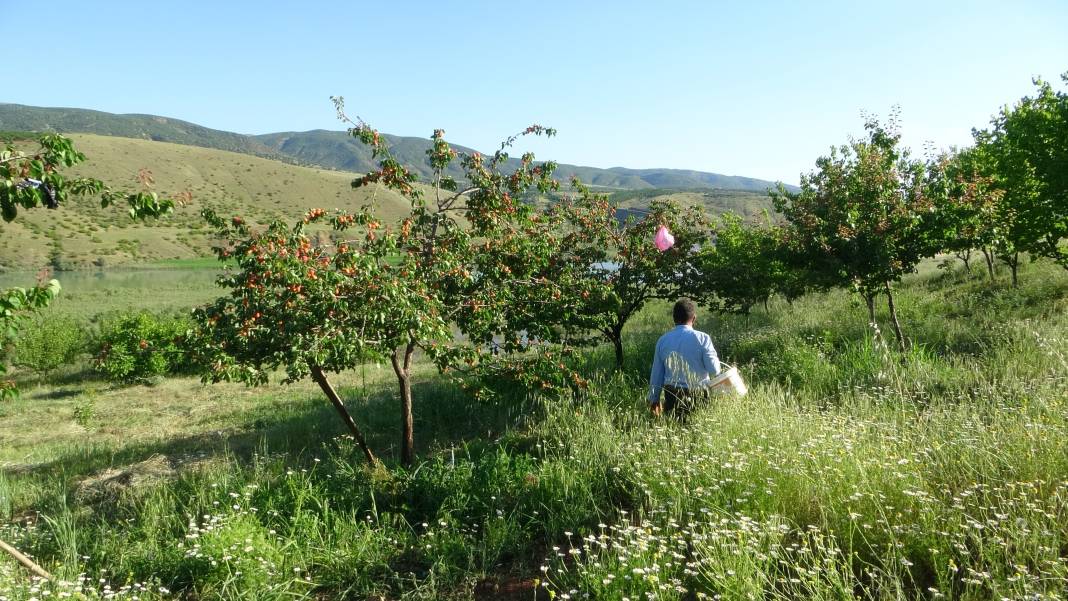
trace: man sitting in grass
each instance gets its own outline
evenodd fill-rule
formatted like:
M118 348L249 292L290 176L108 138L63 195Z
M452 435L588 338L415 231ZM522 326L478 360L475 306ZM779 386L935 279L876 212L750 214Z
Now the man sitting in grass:
M711 377L720 374L720 364L717 353L708 334L693 329L696 315L695 305L690 299L682 298L675 303L673 310L675 327L660 337L657 343L651 371L649 402L653 414L659 416L665 411L682 421L693 409L694 401L704 387L710 383ZM661 390L664 397L662 404L660 400Z

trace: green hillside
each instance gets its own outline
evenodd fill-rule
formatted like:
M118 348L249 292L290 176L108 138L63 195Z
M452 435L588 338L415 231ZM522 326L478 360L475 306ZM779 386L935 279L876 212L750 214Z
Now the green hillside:
M85 133L145 139L206 147L268 157L295 163L348 171L365 172L373 168L369 150L342 131L315 130L304 132L282 132L251 136L212 129L170 118L135 114L121 115L83 109L34 107L14 104L0 104L0 131L56 131L70 133ZM557 172L560 179L566 181L574 175L593 186L622 189L682 188L716 188L765 192L774 182L745 177L676 169L630 169L619 167L608 169L562 164ZM429 175L425 152L431 143L425 138L387 135L392 151L403 164L412 166L424 177ZM455 178L463 175L455 168L451 173ZM457 144L457 150L471 150Z
M354 209L370 201L371 190L352 190L353 173L302 167L244 154L190 146L119 137L74 134L75 144L89 159L69 172L73 175L94 175L119 188L135 189L138 170L147 167L153 174L156 189L162 193L191 192L192 204L177 208L173 216L152 223L132 222L121 208L102 209L90 200L75 200L56 212L42 209L26 211L14 222L0 224L0 265L8 269L37 269L48 266L72 269L189 258L210 255L210 233L199 213L204 208L212 208L223 214L239 214L257 223L279 218L294 220L311 207ZM379 191L375 200L380 215L388 221L397 218L408 202L392 192Z
M265 145L246 135L212 129L180 120L152 115L130 114L119 115L100 111L71 108L48 108L11 104L0 104L0 131L55 131L63 133L85 133L169 142L278 158L285 158L275 154Z

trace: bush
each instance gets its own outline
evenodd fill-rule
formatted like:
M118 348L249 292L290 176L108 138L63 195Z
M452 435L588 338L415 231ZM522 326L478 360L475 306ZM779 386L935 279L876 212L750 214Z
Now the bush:
M39 375L45 375L63 366L73 364L89 347L89 338L86 328L78 321L69 317L50 315L40 315L21 329L12 346L12 364L34 372Z
M179 374L188 371L187 355L183 346L184 339L189 323L185 318L140 313L122 315L103 324L100 332L94 364L95 368L110 381L126 383L151 383L164 376Z

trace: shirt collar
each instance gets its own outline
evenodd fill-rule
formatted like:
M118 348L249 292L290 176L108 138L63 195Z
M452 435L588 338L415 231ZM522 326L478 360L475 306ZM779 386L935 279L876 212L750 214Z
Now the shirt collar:
M674 329L678 329L691 330L693 329L692 326L685 324L677 324Z

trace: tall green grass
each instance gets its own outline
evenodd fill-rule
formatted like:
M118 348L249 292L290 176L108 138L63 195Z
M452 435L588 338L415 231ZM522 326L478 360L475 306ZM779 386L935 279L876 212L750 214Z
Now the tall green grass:
M478 405L449 382L436 381L417 392L417 434L422 434L422 461L410 471L392 464L372 470L314 401L250 417L264 434L259 444L210 453L191 448L167 453L172 474L141 486L118 486L87 496L79 480L100 470L110 452L122 466L160 452L160 445L111 448L58 447L50 464L0 475L0 537L25 549L67 580L65 584L36 584L0 560L0 593L10 599L38 598L43 590L116 598L271 599L311 598L470 599L499 588L524 598L669 599L738 599L1063 598L1068 579L1068 273L1037 263L1023 272L1021 289L990 285L977 274L935 273L915 277L900 290L900 312L911 350L898 354L866 319L866 311L841 291L814 296L743 317L700 316L698 326L709 331L725 359L740 366L752 388L749 397L714 399L685 426L647 415L645 384L652 343L670 325L669 306L653 306L627 331L627 369L611 371L610 349L593 349L580 359L595 381L583 399L529 399L519 390L512 404ZM345 392L379 448L387 448L396 435L390 385L373 383Z

